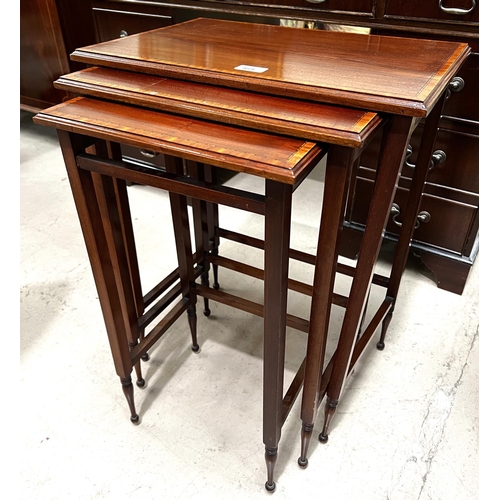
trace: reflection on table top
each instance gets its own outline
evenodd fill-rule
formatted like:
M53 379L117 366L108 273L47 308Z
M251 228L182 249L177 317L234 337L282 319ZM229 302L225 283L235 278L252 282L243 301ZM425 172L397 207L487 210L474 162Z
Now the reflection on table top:
M471 51L467 44L442 41L291 28L279 26L200 18L187 22L78 49L70 56L73 60L104 66L270 93L414 116L426 116L451 78Z

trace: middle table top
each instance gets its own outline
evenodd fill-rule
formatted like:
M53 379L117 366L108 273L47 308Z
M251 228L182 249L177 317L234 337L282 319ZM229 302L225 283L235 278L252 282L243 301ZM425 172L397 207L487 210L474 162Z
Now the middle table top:
M418 117L426 116L470 52L468 45L463 43L315 30L202 18L78 49L71 55L71 59L89 64L104 66L267 93L312 100Z

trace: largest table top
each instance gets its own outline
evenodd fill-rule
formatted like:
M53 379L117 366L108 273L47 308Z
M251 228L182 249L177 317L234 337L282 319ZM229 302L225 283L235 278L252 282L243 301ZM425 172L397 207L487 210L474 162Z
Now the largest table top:
M463 43L303 29L232 21L200 18L187 22L78 49L70 56L74 61L224 86L337 104L418 117L426 116L470 52L469 46Z

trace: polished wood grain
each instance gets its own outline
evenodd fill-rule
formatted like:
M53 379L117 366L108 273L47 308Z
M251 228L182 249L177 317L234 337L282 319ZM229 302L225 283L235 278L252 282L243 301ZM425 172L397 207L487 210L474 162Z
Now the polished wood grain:
M51 82L59 76L70 71L69 63L55 0L23 0L20 4L20 30L22 35L20 39L20 84L21 110L36 111L57 104L69 95L54 88Z
M233 128L222 124L207 122L165 113L82 97L78 97L44 111L34 117L35 123L53 126L60 129L149 149L163 153L203 162L229 169L275 180L288 184L294 184L300 181L310 170L314 158L320 159L326 152L326 148L312 142L248 130Z
M21 109L31 112L37 112L42 109L55 105L70 97L67 93L54 88L53 81L61 75L69 72L82 69L86 66L80 63L69 61L69 54L79 47L97 42L94 29L91 8L91 0L80 0L76 2L68 2L64 0L21 0L19 4L20 54L19 62Z
M232 87L358 107L365 109L417 116L426 116L471 50L467 44L441 41L311 30L200 18L180 24L90 46L75 51L71 56L74 61ZM251 68L261 68L263 72L256 72Z
M275 133L281 133L308 139L353 147L362 147L375 128L379 126L382 120L376 113L312 102L305 103L299 100L209 85L99 67L92 67L85 70L65 75L58 79L55 83L56 88L70 92L128 103L181 114L198 117Z

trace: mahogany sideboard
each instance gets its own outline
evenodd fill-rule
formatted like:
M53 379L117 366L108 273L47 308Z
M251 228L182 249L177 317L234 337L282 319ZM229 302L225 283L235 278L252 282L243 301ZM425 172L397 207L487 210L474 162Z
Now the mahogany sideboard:
M202 16L277 24L282 20L305 22L306 26L319 29L329 29L334 25L369 28L371 33L416 38L420 37L465 42L471 46L472 53L449 89L449 96L440 121L434 156L422 199L418 223L411 246L413 253L418 255L434 276L438 287L461 294L478 251L479 219L479 0L209 0L184 0L183 2L152 0L85 0L92 12L94 23L93 35L97 42L104 41L180 22ZM380 141L375 140L362 157L350 196L341 251L347 257L355 258L358 252L376 172L376 161ZM421 131L421 126L412 135L385 239L389 241L397 238L418 148ZM162 166L160 156L148 151L138 151L128 148L122 152L131 161L146 162Z
M69 54L78 47L94 43L96 39L90 0L80 0L76 2L68 2L64 0L20 0L20 106L23 111L35 112L61 102L69 97L69 94L54 87L53 82L63 74L83 68L81 64L70 61Z

